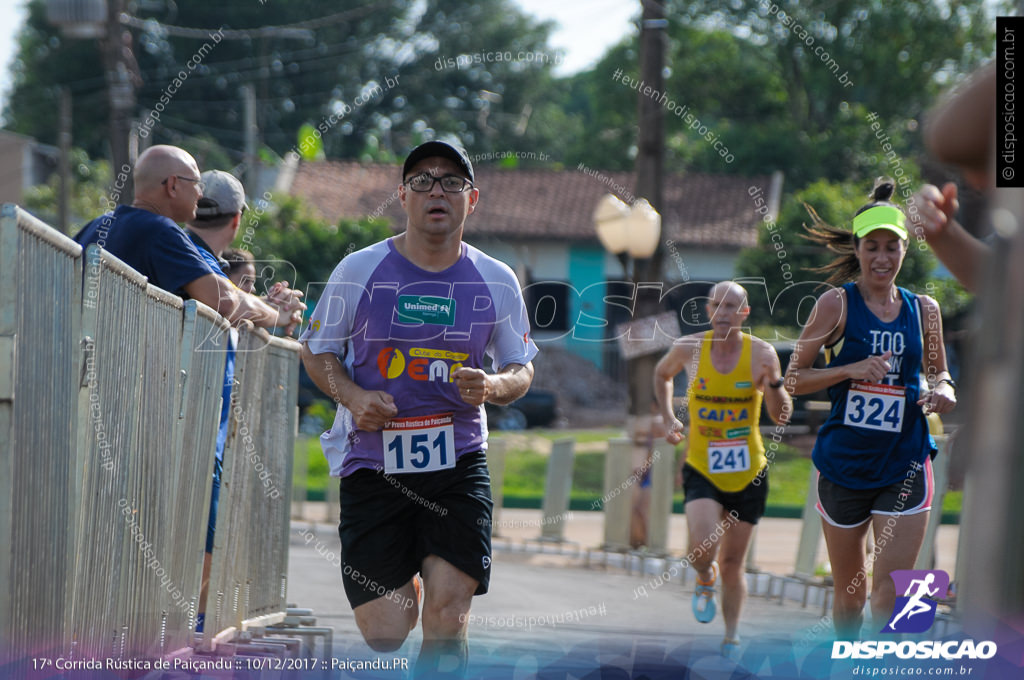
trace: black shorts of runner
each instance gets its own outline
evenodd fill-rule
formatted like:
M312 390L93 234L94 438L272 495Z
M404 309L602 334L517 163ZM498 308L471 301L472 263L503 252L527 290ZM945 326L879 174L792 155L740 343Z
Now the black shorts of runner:
M885 487L870 489L850 489L835 483L819 474L817 483L818 495L817 509L827 523L840 528L853 528L869 520L872 514L897 516L916 514L930 510L934 486L931 459L926 458L924 463L917 467L908 468L908 474L903 480Z
M767 466L747 487L736 492L726 492L719 489L704 475L688 464L684 464L682 469L684 497L684 504L694 500L708 498L717 502L728 512L734 511L738 520L756 525L760 518L764 516L768 489Z
M339 531L342 547L342 575L346 594L353 608L383 596L393 598L392 591L405 585L419 571L425 556L436 555L479 582L475 595L482 595L488 591L491 559L491 533L492 501L485 452L463 454L452 469L412 474L387 475L382 471L361 469L340 480L341 517Z

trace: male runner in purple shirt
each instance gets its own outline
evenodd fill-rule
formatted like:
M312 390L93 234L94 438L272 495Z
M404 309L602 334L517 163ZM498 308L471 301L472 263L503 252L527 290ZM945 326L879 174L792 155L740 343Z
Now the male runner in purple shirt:
M487 432L484 402L507 404L524 395L531 383L536 347L529 336L529 324L519 284L511 268L462 242L464 222L479 200L472 167L464 150L436 140L416 147L405 160L399 197L408 217L406 232L349 255L336 267L301 339L303 361L315 384L338 403L334 426L320 438L333 475L340 476L342 571L344 586L364 639L378 652L398 649L418 620L418 571L423 581L423 643L415 674L433 677L454 659L454 676L464 672L468 656L467 617L473 595L487 592L490 570L491 496L485 455ZM484 372L485 354L490 356L493 373Z

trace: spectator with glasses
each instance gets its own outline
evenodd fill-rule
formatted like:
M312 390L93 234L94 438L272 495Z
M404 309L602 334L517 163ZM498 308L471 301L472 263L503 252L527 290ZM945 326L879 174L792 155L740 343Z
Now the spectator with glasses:
M195 220L198 201L203 197L203 183L195 159L182 148L166 145L158 145L149 148L138 157L133 170L135 196L132 205L120 205L112 212L96 218L80 230L73 239L83 247L95 243L147 277L150 283L182 297L195 299L209 306L233 323L246 318L261 327L288 326L301 320L301 311L293 307L291 300L274 307L253 295L244 293L212 268L178 224Z
M333 475L340 478L342 580L363 638L377 651L394 651L401 646L419 618L419 595L423 589L423 642L415 670L418 677L440 677L441 668L452 669L452 677L462 677L468 660L467 623L472 597L488 592L491 558L491 495L485 455L487 432L483 403L507 404L523 395L531 384L535 352L520 286L511 268L463 242L464 223L479 201L472 166L464 150L435 140L416 147L405 160L398 195L408 218L405 232L347 256L335 269L301 339L304 365L317 386L339 403L333 428L320 438ZM487 354L495 373L483 371Z

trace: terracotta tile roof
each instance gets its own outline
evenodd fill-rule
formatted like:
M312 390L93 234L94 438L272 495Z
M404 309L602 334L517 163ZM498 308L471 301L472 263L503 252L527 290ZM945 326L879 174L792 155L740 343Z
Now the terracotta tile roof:
M601 195L611 192L630 203L634 184L633 173L571 168L560 170L534 169L502 170L487 166L476 168L476 184L482 189L479 207L466 223L467 235L528 239L596 241L591 215ZM666 180L663 237L687 246L732 249L755 246L760 218L748 193L749 186L760 186L767 195L772 179L767 175L750 177L690 174L669 176ZM334 221L342 217L385 216L398 231L404 227L404 213L395 193L401 172L397 166L338 161L300 163L290 193L305 198L324 218Z

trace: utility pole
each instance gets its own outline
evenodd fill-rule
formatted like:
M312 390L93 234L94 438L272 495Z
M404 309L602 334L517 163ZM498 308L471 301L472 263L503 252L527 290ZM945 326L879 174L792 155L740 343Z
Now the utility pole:
M58 228L67 235L69 226L69 208L71 184L70 179L70 156L72 137L72 102L70 89L63 85L60 89L59 120L59 165Z
M256 120L256 98L254 88L250 85L244 85L240 88L243 99L243 118L245 154L243 184L252 195L256 195L259 176L258 169L257 142L259 131Z
M124 166L132 166L129 151L129 142L131 134L132 114L135 107L135 93L128 67L124 60L125 45L122 36L124 32L120 19L123 8L123 0L108 0L107 28L105 38L101 43L101 48L104 53L109 100L109 132L111 152L111 168L113 177L118 175ZM129 178L117 202L130 203L134 194L132 179L129 171Z
M664 92L664 63L667 39L664 0L642 0L642 12L640 42L641 81L657 92L653 95L645 95L642 90L638 91L638 153L635 165L637 178L635 196L645 198L657 212L663 215L664 137L664 108L659 99ZM634 319L655 316L660 310L663 250L662 239L651 259L634 261L635 304ZM632 359L629 366L629 394L630 416L648 416L653 402L653 369L659 357L654 353Z

